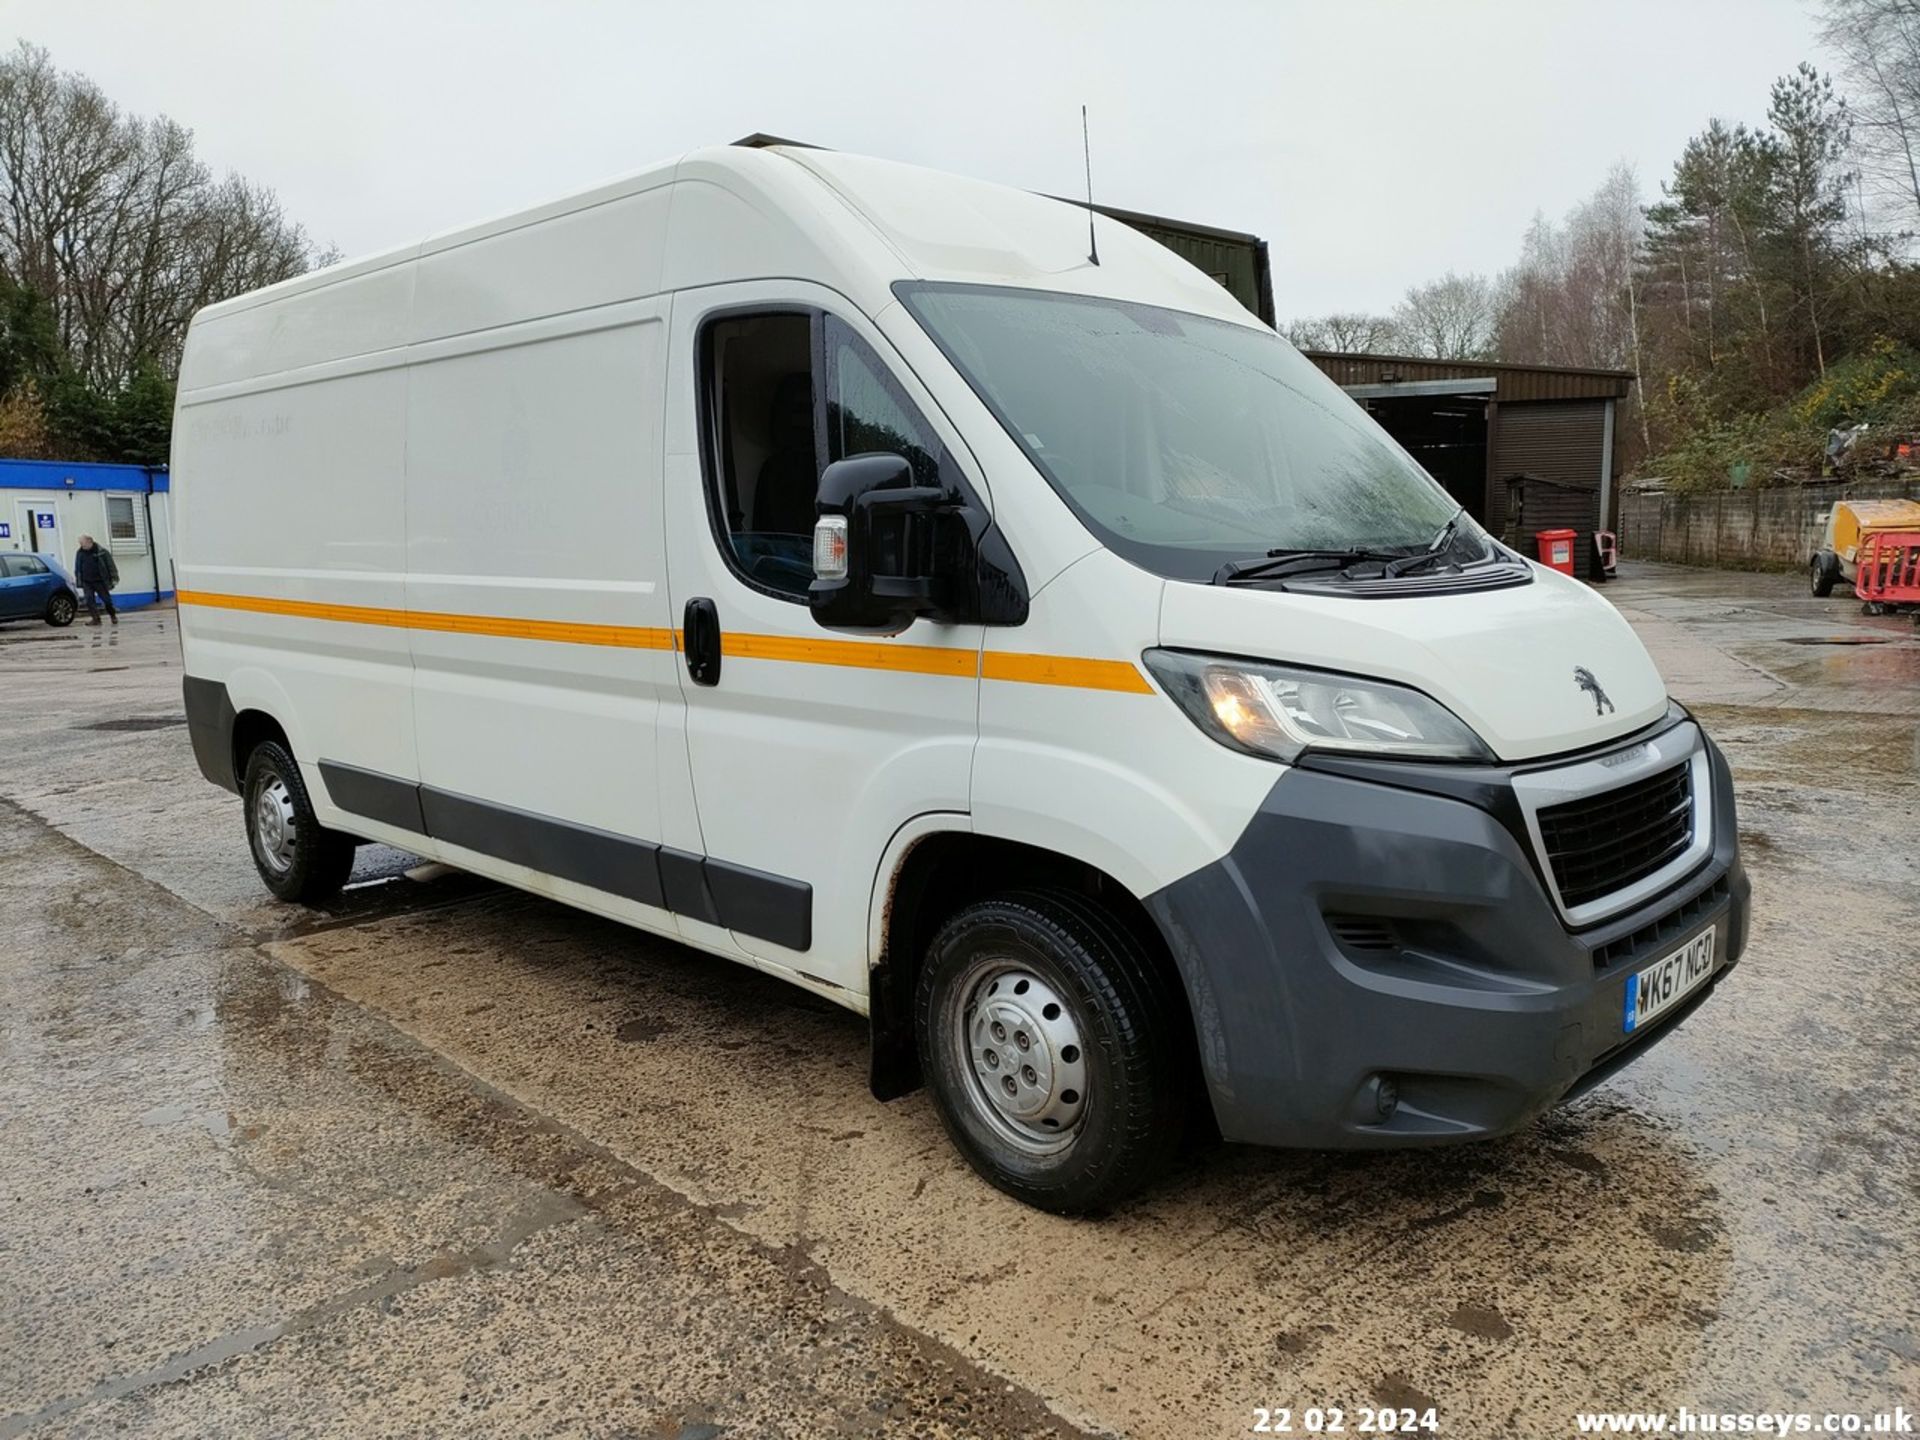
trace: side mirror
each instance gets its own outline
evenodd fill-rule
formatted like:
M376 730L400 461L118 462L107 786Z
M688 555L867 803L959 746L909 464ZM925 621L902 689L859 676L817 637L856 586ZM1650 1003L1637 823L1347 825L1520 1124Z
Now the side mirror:
M943 574L941 524L956 508L956 497L939 487L916 485L910 462L895 453L872 453L849 457L827 466L818 487L809 606L816 620L826 628L895 634L921 615L939 615L946 608L953 575Z

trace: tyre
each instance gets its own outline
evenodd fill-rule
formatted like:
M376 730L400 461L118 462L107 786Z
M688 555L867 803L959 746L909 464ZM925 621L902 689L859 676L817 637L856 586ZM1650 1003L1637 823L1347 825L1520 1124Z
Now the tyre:
M256 867L270 892L280 899L313 905L336 895L350 875L356 842L350 837L321 827L315 815L297 765L283 744L269 740L255 747L248 758L242 792L247 839Z
M1063 1215L1108 1208L1155 1178L1178 1149L1186 1116L1189 1067L1182 999L1135 935L1094 902L1069 891L1011 892L966 906L941 928L923 961L916 995L916 1036L922 1068L954 1145L988 1182L1029 1205Z
M61 591L56 593L49 599L44 615L45 623L57 628L62 628L71 624L75 618L77 608L75 598L71 593Z
M1811 574L1811 592L1814 597L1825 598L1831 594L1837 578L1837 558L1828 553L1822 553L1813 557L1810 568Z

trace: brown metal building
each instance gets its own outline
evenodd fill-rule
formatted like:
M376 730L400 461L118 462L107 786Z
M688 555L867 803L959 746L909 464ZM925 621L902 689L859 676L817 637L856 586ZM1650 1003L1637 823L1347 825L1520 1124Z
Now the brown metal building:
M1330 352L1307 352L1307 357L1358 401L1485 526L1531 553L1535 531L1566 527L1578 532L1579 573L1591 575L1597 570L1592 534L1616 528L1617 496L1614 437L1617 403L1630 393L1632 372Z

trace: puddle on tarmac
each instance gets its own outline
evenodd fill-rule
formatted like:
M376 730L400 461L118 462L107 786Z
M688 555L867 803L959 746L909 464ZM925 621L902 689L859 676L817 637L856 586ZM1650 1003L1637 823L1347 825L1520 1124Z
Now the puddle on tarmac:
M109 719L75 727L82 730L108 732L142 732L186 725L186 717L182 715L140 716Z
M1825 636L1785 637L1781 643L1803 646L1817 646L1880 645L1894 643L1894 637L1874 635L1834 635Z

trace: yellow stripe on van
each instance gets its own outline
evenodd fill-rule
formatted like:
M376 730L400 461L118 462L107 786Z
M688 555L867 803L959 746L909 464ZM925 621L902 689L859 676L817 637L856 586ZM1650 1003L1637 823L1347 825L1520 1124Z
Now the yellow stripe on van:
M1145 694L1152 693L1151 687L1136 666L1127 661L1070 657L1028 653L1008 653L987 651L982 657L982 676L987 679Z
M878 642L728 632L722 631L722 659L743 658L864 668L906 673L971 677L977 673L978 655L974 650Z
M674 646L674 633L671 629L458 614L290 600L270 597L246 596L183 589L176 592L177 603L266 614L409 629L670 651Z
M987 652L982 658L972 650L878 642L727 632L723 633L723 658L740 658L855 667L906 673L971 677L977 674L989 679L1131 693L1153 693L1144 676L1130 662L1040 654Z
M656 650L674 649L674 633L672 629L498 617L464 616L447 613L408 611L405 624L412 629Z
M1129 661L1026 653L987 652L887 642L728 632L723 633L723 657L862 668L901 673L970 677L1126 693L1153 693L1139 669ZM670 629L416 611L230 594L182 589L176 594L178 604L292 617L420 630L656 650L678 649L680 632Z
M399 609L339 605L264 597L234 595L183 589L176 590L176 602L211 608L227 609L297 617L402 627L407 625L407 612Z

